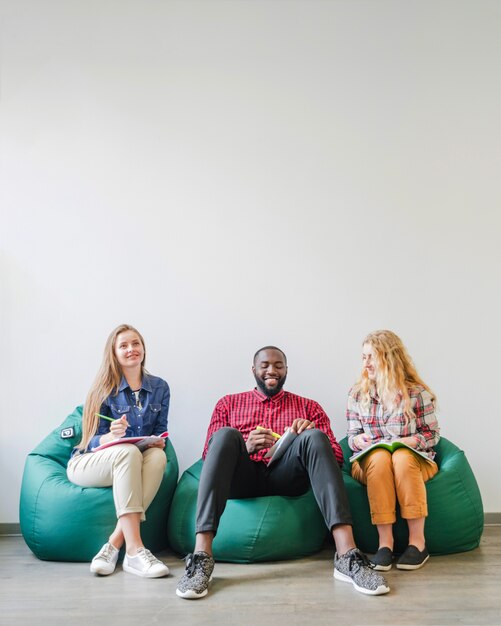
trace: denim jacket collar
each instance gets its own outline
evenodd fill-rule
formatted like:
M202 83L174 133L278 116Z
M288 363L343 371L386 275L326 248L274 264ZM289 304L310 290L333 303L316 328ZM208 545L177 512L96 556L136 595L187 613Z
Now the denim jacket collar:
M143 389L151 393L152 389L148 374L144 373L141 385L141 389ZM123 391L130 386L127 381L124 375L123 375L118 389L118 393Z

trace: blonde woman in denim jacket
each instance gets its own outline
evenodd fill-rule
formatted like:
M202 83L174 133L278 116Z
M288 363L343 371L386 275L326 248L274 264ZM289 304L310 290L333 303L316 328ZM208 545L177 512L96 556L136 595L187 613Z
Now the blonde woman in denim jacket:
M106 343L102 364L84 406L81 443L74 450L67 469L68 479L81 487L99 487L112 486L118 521L109 539L93 559L90 567L91 573L108 575L114 572L121 547L125 544L126 551L123 563L124 571L143 577L154 578L165 576L169 573L167 566L151 554L142 543L139 523L145 519L145 512L159 489L166 465L165 440L160 438L142 452L133 443L117 444L100 450L92 451L97 447L121 438L142 435L159 435L166 431L170 397L169 385L163 380L147 373L144 366L146 349L142 335L132 326L122 324L113 330Z

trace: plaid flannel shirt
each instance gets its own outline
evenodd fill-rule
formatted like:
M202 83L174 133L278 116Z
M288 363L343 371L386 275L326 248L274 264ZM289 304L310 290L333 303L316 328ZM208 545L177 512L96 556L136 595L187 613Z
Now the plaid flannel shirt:
M409 390L411 405L414 415L409 418L404 415L401 404L391 412L385 411L377 394L371 394L368 407L362 408L360 404L360 393L355 393L353 389L349 391L346 415L348 423L348 444L352 450L357 451L358 449L353 442L354 437L363 433L370 436L373 444L383 440L392 440L405 437L415 437L418 443L416 449L430 452L430 457L433 453L433 448L438 442L440 437L434 402L430 393L420 386Z
M339 465L343 464L343 455L342 450L331 429L329 418L317 402L282 390L276 396L270 397L256 389L247 392L225 396L217 402L209 426L202 458L206 457L209 441L213 434L222 427L231 427L240 431L246 441L250 432L258 426L271 429L281 435L292 423L297 418L309 420L315 424L315 428L320 430L327 435L332 448ZM267 448L249 456L253 461L269 463L269 459L264 459Z

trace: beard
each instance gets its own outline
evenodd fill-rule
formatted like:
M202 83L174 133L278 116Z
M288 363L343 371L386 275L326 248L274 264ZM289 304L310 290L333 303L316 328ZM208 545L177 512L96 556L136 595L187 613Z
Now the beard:
M256 383L259 389L268 397L272 397L278 394L282 389L285 383L286 379L286 375L277 381L276 387L271 388L267 388L264 381L256 376L255 377Z

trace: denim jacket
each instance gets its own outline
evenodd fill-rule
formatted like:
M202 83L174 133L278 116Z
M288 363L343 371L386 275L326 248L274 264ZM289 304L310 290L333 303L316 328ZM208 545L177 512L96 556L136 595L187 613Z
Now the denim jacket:
M144 374L139 395L139 403L136 403L136 397L123 375L117 395L110 394L101 407L100 413L118 420L124 414L129 425L124 436L128 437L152 435L159 435L167 431L168 415L170 399L170 390L167 382L160 378L148 374ZM87 451L91 451L95 447L99 446L99 440L101 436L108 433L110 429L110 421L100 418L96 434L91 440Z

